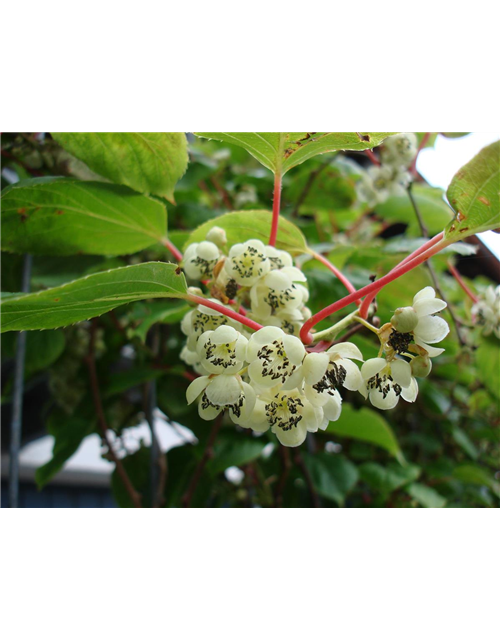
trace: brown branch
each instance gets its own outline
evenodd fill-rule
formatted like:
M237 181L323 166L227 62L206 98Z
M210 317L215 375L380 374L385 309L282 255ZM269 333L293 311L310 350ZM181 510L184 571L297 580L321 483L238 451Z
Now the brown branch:
M187 489L182 499L183 508L189 508L195 491L204 469L207 463L214 455L213 448L215 441L222 424L223 414L220 414L213 422L212 428L202 456L197 466Z
M296 450L294 460L297 465L301 471L303 475L309 491L314 508L321 508L319 497L314 487L311 476L304 462L299 450Z
M106 444L109 450L109 454L116 466L116 469L123 483L125 488L131 499L134 507L138 508L142 507L141 497L139 493L135 490L121 461L117 456L107 435L108 427L104 412L99 390L99 386L95 364L95 342L97 326L97 319L94 318L91 325L89 347L88 353L86 360L89 372L92 394L96 412L98 424L102 439Z
M282 470L278 482L275 495L275 507L280 508L283 506L283 493L289 473L291 466L290 452L288 448L282 445L279 445L279 453L281 460L281 464Z
M216 189L222 200L224 204L229 211L234 211L234 206L232 202L231 198L228 192L218 181L215 176L211 176L210 179L211 182Z
M452 319L459 342L462 347L467 346L461 334L460 328L461 322L459 318L455 314L454 310L448 301L440 285L435 271L430 259L426 262L426 265L436 290L444 302L446 302L448 311ZM407 189L408 194L416 216L423 237L428 239L428 231L416 201L412 192L412 183L410 183Z
M331 158L326 162L319 167L311 172L306 182L302 191L297 200L294 208L292 212L292 217L296 217L298 215L298 211L308 194L313 184L316 179L325 168L332 162L333 158Z

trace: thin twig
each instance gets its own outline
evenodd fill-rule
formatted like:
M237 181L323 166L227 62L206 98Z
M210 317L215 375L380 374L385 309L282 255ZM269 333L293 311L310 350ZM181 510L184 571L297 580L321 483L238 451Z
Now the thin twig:
M294 208L291 215L292 217L296 217L298 215L298 211L308 194L314 182L320 174L327 166L331 164L333 158L331 158L326 162L322 164L322 165L311 172L306 182L302 191L297 200Z
M232 202L231 198L228 192L218 181L215 176L210 176L210 180L220 196L224 205L230 211L234 210L234 206Z
M314 508L321 508L319 497L314 487L309 471L306 466L300 453L297 449L294 458L295 462L301 471L307 484L313 505Z
M290 452L288 448L281 445L279 447L279 453L281 461L281 465L282 469L278 482L275 495L275 507L280 508L283 504L283 493L289 473L291 466Z
M195 491L204 469L207 463L214 455L213 446L222 424L223 414L220 414L213 422L212 428L202 456L196 468L187 490L182 499L183 508L189 508Z
M131 499L134 507L138 508L142 507L141 496L135 489L121 461L117 456L113 448L107 433L108 427L103 408L99 388L99 384L96 371L95 360L95 343L97 327L97 319L93 318L90 333L89 350L86 358L89 374L93 399L97 417L98 424L101 435L109 450L109 454L116 466L116 469L123 483L125 488Z
M461 334L460 327L461 323L447 299L440 285L435 271L430 259L429 259L426 264L428 270L434 285L434 287L443 301L447 304L448 311L452 319L459 342L463 348L466 344ZM418 221L421 232L423 237L428 238L428 231L416 201L412 192L412 184L411 182L407 189L408 194Z

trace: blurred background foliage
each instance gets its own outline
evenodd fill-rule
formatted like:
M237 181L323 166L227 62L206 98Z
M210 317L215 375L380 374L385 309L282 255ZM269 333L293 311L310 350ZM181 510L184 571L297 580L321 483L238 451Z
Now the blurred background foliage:
M472 238L466 247L431 259L441 287L458 320L462 343L458 340L456 326L447 310L443 314L451 328L429 379L419 381L420 393L414 406L401 401L393 411L381 412L364 402L360 394L345 392L342 416L325 431L310 435L301 449L285 452L270 433L258 436L225 420L212 443L210 424L199 419L195 406L186 406L185 393L189 380L179 354L185 340L178 323L189 307L176 300L138 302L121 307L95 320L56 330L28 333L25 379L24 442L50 432L55 438L53 458L37 471L37 483L42 490L89 434L98 432L86 364L90 335L94 330L96 366L106 420L131 481L142 496L143 506L244 507L340 507L498 507L500 502L499 341L494 337L485 338L470 323L470 303L448 270L448 260L453 260L472 289L480 293L499 276L497 261ZM383 275L421 242L421 231L410 201L406 196L391 197L371 210L356 200L356 180L371 161L364 152L339 152L318 156L290 170L283 178L282 214L301 229L311 247L327 256L358 288ZM177 247L182 247L193 228L226 212L272 208L273 175L240 147L189 136L189 168L175 188L175 204L167 201L169 238ZM99 179L88 167L65 151L49 134L2 134L2 189L15 180L47 175ZM172 261L172 255L159 243L133 255L113 257L78 255L67 257L35 256L30 289L37 292L106 269L153 260ZM171 429L188 428L194 435L166 453L153 450L143 441L132 454L124 441L125 432L148 417L152 392ZM377 316L386 323L396 307L410 305L415 293L433 281L425 264L386 287L377 298ZM312 294L308 304L314 313L346 294L344 288L324 266L308 257L300 258ZM453 216L440 189L431 188L419 176L413 190L429 234L440 232ZM2 444L7 447L16 333L2 335ZM2 253L2 291L21 291L22 255ZM377 356L376 338L363 328L350 338L361 348L365 358ZM110 484L118 506L133 506L116 471ZM327 328L332 322L324 321L317 329Z

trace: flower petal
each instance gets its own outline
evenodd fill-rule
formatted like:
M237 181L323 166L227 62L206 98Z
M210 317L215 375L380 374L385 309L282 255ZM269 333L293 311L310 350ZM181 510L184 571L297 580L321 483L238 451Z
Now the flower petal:
M358 347L354 344L349 342L343 342L345 343L340 343L331 347L327 351L327 353L332 354L337 354L344 358L348 358L363 361L364 359L362 354Z
M357 365L350 360L346 358L342 358L341 361L336 361L346 370L346 376L344 380L343 385L345 388L354 391L358 391L363 384L363 378L359 369Z
M311 385L316 384L325 374L330 360L327 353L308 353L305 358L303 364L303 373L306 384Z
M403 388L401 393L401 397L408 402L415 402L418 394L418 384L415 378L411 378L411 384L407 388Z
M282 445L289 447L296 447L301 445L305 441L307 434L307 426L302 419L297 425L286 431L278 427L274 428L274 432Z
M391 364L391 370L394 381L402 387L407 387L411 384L412 378L411 371L411 367L409 363L401 359L395 359Z
M222 406L233 404L238 401L242 393L242 388L240 378L233 375L217 375L212 378L206 388L205 393L208 399L212 404Z
M209 376L202 376L195 379L188 387L186 391L186 398L189 405L204 391L207 386L209 382Z
M413 305L413 307L419 318L423 316L431 315L436 313L446 308L447 304L446 302L438 298L426 298L418 301Z
M422 348L426 350L430 358L431 357L436 357L442 354L445 350L446 349L433 347L427 344L421 340L416 339L415 337L415 343Z
M337 421L341 414L342 406L340 397L334 396L330 396L327 403L323 407L324 414L326 418L330 421Z
M215 407L209 406L203 409L201 399L198 405L198 412L200 417L205 420L210 421L217 417L223 410L223 407Z
M418 301L431 298L435 298L435 291L432 286L427 286L416 294L413 299L413 305L411 306L415 306L415 305Z
M396 395L393 388L391 388L386 395L384 399L383 393L373 388L369 393L369 398L372 405L380 409L385 410L389 410L395 407L399 400L399 396Z
M449 332L449 327L447 322L443 318L432 316L425 316L420 318L417 326L414 331L415 338L431 344L441 341Z
M362 365L361 370L361 374L364 380L367 380L371 378L381 371L387 364L386 359L377 357L368 360Z
M303 360L306 353L305 348L301 340L297 337L284 334L283 340L283 344L285 348L286 353L289 359L292 363L296 365L301 364Z

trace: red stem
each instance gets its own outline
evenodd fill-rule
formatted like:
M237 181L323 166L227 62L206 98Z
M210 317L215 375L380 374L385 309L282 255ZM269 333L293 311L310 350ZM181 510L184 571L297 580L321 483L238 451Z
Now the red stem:
M444 231L435 236L405 258L389 272L389 274L400 267L429 249L441 241L444 235ZM360 310L360 317L367 319L369 308L371 303L378 293L377 289L373 294L367 296L361 305Z
M220 312L224 315L233 319L243 324L256 331L257 331L263 328L261 325L246 317L239 313L227 308L222 305L196 295L188 294L187 299L197 304L200 304Z
M273 205L271 231L268 245L275 246L277 237L279 221L280 206L281 196L282 178L281 171L275 174L274 186Z
M477 303L479 299L471 290L464 281L461 276L457 269L455 268L451 262L448 262L448 267L450 271L455 278L462 289L474 303Z
M310 344L313 340L313 336L309 332L317 323L348 305L365 296L374 292L378 291L387 284L395 280L416 267L440 251L445 246L447 246L448 242L443 242L429 248L424 252L403 264L401 264L379 280L364 287L358 291L347 296L327 307L310 318L303 326L300 333L300 338L304 344Z
M165 238L160 242L172 253L172 254L177 261L179 262L183 259L183 255L175 246L171 241Z
M380 166L380 161L371 149L366 149L365 152L366 154L370 159L373 163L374 165L379 166Z
M417 152L413 161L410 168L410 173L411 171L412 175L416 176L417 172L416 171L416 165L418 158L418 156L420 152L427 142L428 141L431 134L429 132L425 133L421 141L417 150Z
M343 273L332 264L327 258L320 254L315 252L311 252L315 259L316 259L326 266L342 283L349 292L352 293L356 292L356 288L354 286ZM359 305L359 301L356 303Z

